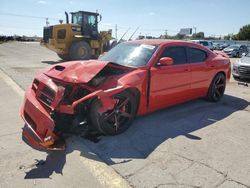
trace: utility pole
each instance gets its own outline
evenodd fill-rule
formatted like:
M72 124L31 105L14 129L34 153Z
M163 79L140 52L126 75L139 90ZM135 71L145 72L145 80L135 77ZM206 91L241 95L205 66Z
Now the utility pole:
M47 17L46 20L46 26L49 26L49 22Z
M196 34L196 29L198 28L194 27L193 28L195 31L194 33Z
M115 24L115 37L117 41L117 33L118 29L117 28L117 24Z

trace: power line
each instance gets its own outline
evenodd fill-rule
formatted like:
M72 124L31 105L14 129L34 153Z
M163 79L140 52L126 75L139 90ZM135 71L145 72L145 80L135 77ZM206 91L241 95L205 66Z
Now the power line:
M42 17L36 16L26 15L18 14L8 13L0 12L0 15L12 16L19 17L31 18L38 19L46 19L47 18L51 20L55 20L58 21L59 19L60 18L46 17Z
M19 17L29 18L40 19L48 19L57 21L61 18L49 17L36 16L20 14L16 14L4 12L0 12L0 15L10 16ZM130 27L117 25L107 24L99 24L102 26L106 26L113 27L117 29L118 28L123 30L127 30L129 28L133 30L137 29L137 27ZM147 28L141 28L141 26L139 30L143 32L144 31L152 31L152 32L154 31L165 32L166 30L166 28L162 29L164 28L157 28L153 29ZM214 36L220 36L222 35L217 35L209 33L203 32L207 34L207 35ZM180 31L175 30L171 30L167 29L167 30L171 32L175 32L177 33ZM196 26L195 28L195 34L196 32Z

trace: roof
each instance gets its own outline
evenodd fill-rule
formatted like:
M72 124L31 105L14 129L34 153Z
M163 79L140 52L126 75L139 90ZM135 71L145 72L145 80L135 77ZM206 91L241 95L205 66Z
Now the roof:
M80 13L91 14L94 15L92 14L96 15L99 15L99 13L95 12L81 11L77 11L75 12L70 12L71 14L74 13L72 14L76 13Z
M161 39L147 39L145 40L140 40L128 41L131 43L145 44L156 45L160 45L170 43L179 43L183 44L185 43L189 44L194 42L182 40L177 40Z

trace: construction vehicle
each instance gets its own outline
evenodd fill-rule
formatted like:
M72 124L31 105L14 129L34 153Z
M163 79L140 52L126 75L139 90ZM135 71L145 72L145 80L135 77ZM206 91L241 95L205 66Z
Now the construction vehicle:
M59 57L64 60L86 60L92 58L97 58L101 54L106 51L108 51L110 47L109 42L112 37L112 30L98 32L98 24L101 20L101 16L99 13L95 12L77 11L79 12L71 12L71 23L69 23L69 16L67 12L65 12L66 18L66 24L61 24L50 26L44 27L43 34L43 38L41 41L41 45L44 46L53 51L56 52Z

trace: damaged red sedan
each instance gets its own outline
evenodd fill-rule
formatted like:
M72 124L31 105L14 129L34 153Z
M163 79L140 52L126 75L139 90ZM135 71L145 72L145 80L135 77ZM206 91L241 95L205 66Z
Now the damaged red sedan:
M225 91L226 83L230 78L231 71L230 60L225 54L213 52L203 46L191 42L167 40L141 40L121 43L97 60L81 61L74 61L58 64L48 68L37 76L26 92L24 103L21 110L21 115L25 122L23 130L23 137L26 142L33 147L39 149L62 149L63 145L60 140L62 133L66 130L75 130L79 133L84 133L88 131L96 131L106 135L115 135L124 132L131 124L135 116L145 114L160 109L194 99L205 97L209 100L215 102L219 101L222 97Z

